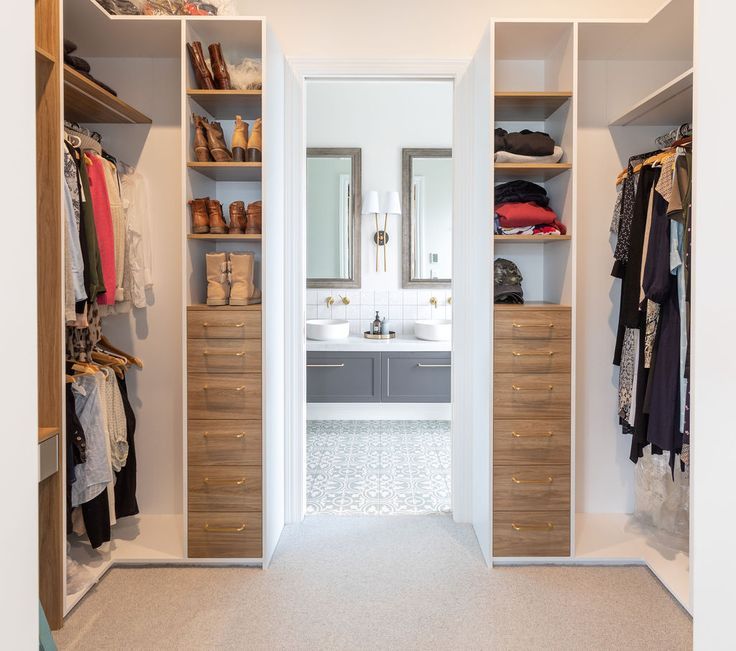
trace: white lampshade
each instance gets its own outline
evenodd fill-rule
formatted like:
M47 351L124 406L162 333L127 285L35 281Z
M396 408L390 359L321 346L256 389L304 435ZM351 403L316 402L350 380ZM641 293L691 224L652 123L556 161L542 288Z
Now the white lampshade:
M381 212L394 215L401 215L401 199L399 193L400 192L393 191L384 193L383 200L383 206Z
M381 212L379 205L379 197L378 192L374 190L371 190L364 193L362 207L362 212L364 215L368 215Z

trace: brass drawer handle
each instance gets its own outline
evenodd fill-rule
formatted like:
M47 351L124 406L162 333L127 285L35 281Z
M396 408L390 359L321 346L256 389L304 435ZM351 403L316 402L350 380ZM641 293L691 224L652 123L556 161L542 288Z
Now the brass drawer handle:
M203 322L203 327L206 328L210 327L227 328L242 328L245 326L245 322L233 323L210 324L207 322Z
M240 533L244 531L246 527L246 523L242 523L240 526L234 527L215 527L211 526L207 523L205 523L203 528L205 532L216 533Z
M535 530L548 531L554 529L554 523L549 522L542 524L519 524L512 522L511 526L515 531L530 530Z
M513 327L518 329L521 328L545 328L552 329L555 327L554 323L544 324L521 324L514 322L512 324Z
M214 351L204 350L203 353L204 356L230 356L241 357L245 356L246 352L244 351L231 352L229 351Z
M420 368L451 368L451 364L426 364L419 362L421 363L417 363L417 367Z
M522 352L512 351L512 356L516 357L531 356L538 356L551 357L555 355L555 351L539 352Z
M520 479L514 475L512 475L511 479L513 483L518 485L523 484L549 484L553 483L553 477L549 476L544 479L537 479L539 480L531 479Z
M227 433L222 434L219 436L223 438L227 438L232 437L236 439L240 439L245 438L246 432L240 432L235 434ZM203 438L207 439L213 436L206 430L203 434Z
M221 390L223 391L228 390L235 391L239 392L244 390L248 387L246 385L242 385L237 387L221 387L217 389L211 388L206 385L204 385L202 389L203 391L216 390Z
M206 485L231 485L240 486L246 483L246 478L244 477L237 479L211 479L205 476L203 480Z
M342 368L346 365L343 363L340 363L336 364L307 364L307 368Z
M542 389L533 389L535 388L526 389L523 387L513 384L512 385L512 389L517 392L527 390L544 390ZM548 385L547 389L545 390L552 391L553 391L553 385Z
M514 431L512 431L511 434L513 438L549 438L553 437L553 432L551 431L540 433L529 433L525 434Z

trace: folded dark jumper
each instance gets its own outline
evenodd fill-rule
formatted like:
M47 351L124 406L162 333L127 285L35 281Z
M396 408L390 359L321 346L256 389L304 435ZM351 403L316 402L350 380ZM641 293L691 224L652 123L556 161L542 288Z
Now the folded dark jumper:
M501 184L495 187L495 205L499 206L506 203L533 202L542 207L547 207L549 203L549 199L545 188L535 183L523 180L516 180Z
M553 154L555 145L554 140L546 133L525 129L519 132L514 132L510 133L501 128L495 128L494 151L505 151L516 154L531 156L547 156Z
M91 68L90 64L85 60L80 57L71 54L78 48L76 44L68 39L64 39L64 62L94 83L113 95L117 97L117 92L103 82L99 81L90 74Z

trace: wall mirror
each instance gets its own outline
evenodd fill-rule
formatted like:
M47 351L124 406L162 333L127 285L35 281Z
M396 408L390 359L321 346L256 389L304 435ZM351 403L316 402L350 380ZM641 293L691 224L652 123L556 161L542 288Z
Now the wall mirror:
M308 148L306 170L307 270L307 287L360 287L360 228L361 206L361 148Z
M403 227L402 256L403 284L405 288L426 286L439 287L450 287L452 266L452 218L453 202L452 149L402 149L402 193Z

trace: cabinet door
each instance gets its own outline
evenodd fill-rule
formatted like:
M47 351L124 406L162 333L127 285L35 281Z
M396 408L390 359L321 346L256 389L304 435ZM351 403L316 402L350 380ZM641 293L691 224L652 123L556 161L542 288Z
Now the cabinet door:
M364 352L307 352L307 401L325 403L338 402L379 402L381 397L380 384L381 362L380 353Z
M387 402L410 402L445 403L451 401L451 354L447 352L383 352L382 357L382 401Z

